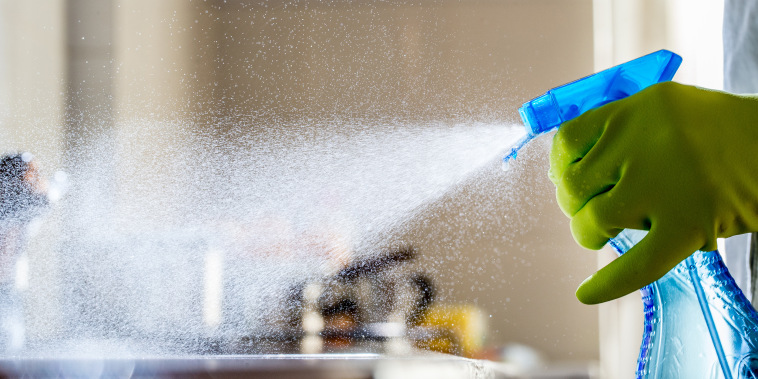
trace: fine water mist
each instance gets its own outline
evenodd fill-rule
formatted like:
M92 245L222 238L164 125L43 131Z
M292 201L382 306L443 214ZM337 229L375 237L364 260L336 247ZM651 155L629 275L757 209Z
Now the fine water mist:
M216 145L213 140L182 129L182 125L142 122L113 139L130 142L114 148L114 141L100 140L100 149L90 148L68 174L63 197L40 222L58 226L53 238L61 253L58 258L60 307L33 309L36 318L45 319L44 312L58 312L64 333L54 341L38 340L36 353L56 354L73 349L81 353L110 351L114 354L158 354L213 351L209 343L280 332L290 312L297 312L292 293L310 281L328 277L355 260L379 253L378 248L404 221L502 156L502 152L522 136L523 128L504 124L361 125L357 124L299 125L260 135L241 136L228 145ZM156 145L162 147L145 154L144 145Z
M403 322L387 309L402 309L407 320L418 319L405 309L420 302L406 287L428 280L437 291L435 306L468 307L487 317L486 348L513 342L527 343L560 358L595 359L597 311L575 306L571 287L586 267L594 267L594 254L577 257L566 221L554 203L553 187L545 177L547 138L530 145L508 173L500 171L500 158L524 131L516 123L518 105L554 86L588 74L593 69L592 4L585 2L457 1L183 1L0 1L0 147L3 153L31 151L49 182L51 203L43 215L30 223L16 264L15 289L23 309L24 347L0 354L14 357L194 355L305 352L291 340L303 337L308 313L351 312L355 298L362 314L375 313L344 328L361 331L373 321ZM376 261L386 265L354 282L339 276L345 268L371 267ZM371 345L363 352L381 352L384 346ZM546 7L555 9L555 17L545 17Z

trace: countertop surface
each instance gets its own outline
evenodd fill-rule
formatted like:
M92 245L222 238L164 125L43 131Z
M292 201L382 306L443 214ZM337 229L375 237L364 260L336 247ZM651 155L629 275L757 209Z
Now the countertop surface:
M475 360L440 354L413 356L388 356L377 354L278 354L274 355L245 355L158 357L125 357L121 358L73 357L0 359L0 377L119 378L280 378L284 379L311 378L359 379L370 378L382 379L427 378L443 379L450 378L480 378L485 379L531 377L562 377L581 378L590 376L577 373L567 376L558 375L518 376L505 365L483 360Z

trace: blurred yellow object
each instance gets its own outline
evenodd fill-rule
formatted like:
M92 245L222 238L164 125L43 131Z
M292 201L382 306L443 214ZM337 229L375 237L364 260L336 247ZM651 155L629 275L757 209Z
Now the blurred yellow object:
M417 348L438 352L469 357L475 356L483 347L486 328L486 319L480 309L471 305L432 305L423 315L418 325L418 338L414 338L414 343Z

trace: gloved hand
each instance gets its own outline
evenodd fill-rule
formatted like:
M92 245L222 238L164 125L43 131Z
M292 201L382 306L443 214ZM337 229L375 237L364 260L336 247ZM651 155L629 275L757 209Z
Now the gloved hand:
M577 289L576 296L582 303L593 304L618 298L655 281L698 249L707 251L716 249L716 237L725 237L758 230L758 97L740 96L669 82L652 86L634 95L590 111L562 125L554 137L550 160L549 177L556 186L558 203L565 214L571 218L571 231L576 241L588 249L599 249L624 228L650 230L646 237L626 253L585 280Z

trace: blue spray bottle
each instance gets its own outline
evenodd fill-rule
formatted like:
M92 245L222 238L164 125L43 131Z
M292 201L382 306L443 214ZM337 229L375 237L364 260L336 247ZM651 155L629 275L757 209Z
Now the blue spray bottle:
M636 374L636 378L758 378L758 314L731 277L717 251L706 252L697 251L657 281L641 289L644 309L644 329ZM524 104L519 110L528 134L513 147L503 160L506 167L509 161L516 158L518 151L533 138L556 129L564 122L576 117L588 110L633 94L655 83L671 80L682 61L681 57L669 51L661 50L556 88ZM643 238L646 231L625 230L608 242L619 254L623 254Z

